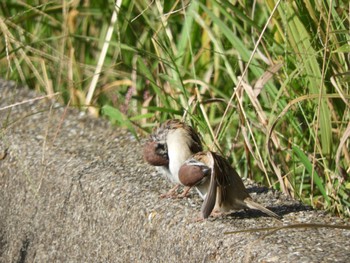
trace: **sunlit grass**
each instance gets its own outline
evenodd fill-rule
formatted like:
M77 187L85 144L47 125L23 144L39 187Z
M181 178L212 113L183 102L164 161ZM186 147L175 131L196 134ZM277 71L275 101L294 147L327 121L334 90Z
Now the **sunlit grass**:
M207 147L221 152L230 159L242 175L274 187L318 208L324 208L337 214L349 216L350 174L349 139L350 135L349 46L349 6L336 1L279 1L269 0L253 2L222 1L121 1L121 7L115 9L115 1L65 2L52 1L42 5L37 1L18 2L9 0L0 4L0 31L3 37L0 48L1 77L24 83L35 89L51 94L57 91L61 92L61 101L84 108L88 105L91 113L105 115L118 124L127 128L135 135L149 131L158 122L170 118L184 118L200 131ZM114 12L117 16L117 22L110 22ZM97 66L99 61L104 61L100 71ZM109 40L107 35L109 29L112 34Z

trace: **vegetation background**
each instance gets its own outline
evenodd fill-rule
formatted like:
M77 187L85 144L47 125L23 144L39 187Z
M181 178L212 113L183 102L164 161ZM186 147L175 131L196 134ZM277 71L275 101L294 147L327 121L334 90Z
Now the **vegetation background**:
M92 114L106 116L118 125L126 127L135 135L149 132L156 123L171 118L182 118L194 125L201 134L208 149L219 151L230 159L242 177L248 177L289 194L316 208L323 208L341 216L350 216L350 123L350 70L350 4L344 0L311 1L265 0L248 1L242 0L220 1L211 0L173 1L152 0L148 1L131 0L103 1L94 0L74 1L5 0L0 3L0 77L17 81L37 90L56 96L65 104L86 109Z

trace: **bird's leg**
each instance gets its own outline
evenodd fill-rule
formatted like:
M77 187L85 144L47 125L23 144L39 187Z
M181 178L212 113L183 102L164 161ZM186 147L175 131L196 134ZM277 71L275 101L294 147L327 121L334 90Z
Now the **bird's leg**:
M180 185L178 184L176 185L167 192L168 193L162 194L159 196L162 198L173 198L177 197L177 193L176 192Z
M182 198L189 197L189 194L188 194L191 188L191 187L186 186L181 194L178 195L178 198Z
M215 209L214 209L210 215L211 216L215 218L217 218L225 214L225 213L219 211Z

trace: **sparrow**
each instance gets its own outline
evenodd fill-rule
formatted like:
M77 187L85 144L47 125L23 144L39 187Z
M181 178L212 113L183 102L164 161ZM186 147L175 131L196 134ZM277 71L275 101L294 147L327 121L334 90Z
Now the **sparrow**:
M170 119L161 124L151 135L149 141L144 145L143 153L145 161L151 165L160 167L160 169L170 182L177 184L173 188L169 190L167 194L163 195L163 197L171 197L175 195L175 192L181 183L179 179L178 172L182 164L192 155L203 150L200 138L196 131L192 127L181 121L176 119ZM186 196L190 188L187 188L181 196L179 197Z
M204 201L201 208L201 211L203 219L208 218L211 214L226 212L233 210L247 209L247 208L259 210L272 217L280 219L281 217L272 211L257 203L252 199L244 185L242 180L235 170L225 158L214 152L208 151L202 151L204 152L199 152L190 157L181 167L179 171L179 179L182 184L186 186L195 186L201 189L202 194L204 194Z

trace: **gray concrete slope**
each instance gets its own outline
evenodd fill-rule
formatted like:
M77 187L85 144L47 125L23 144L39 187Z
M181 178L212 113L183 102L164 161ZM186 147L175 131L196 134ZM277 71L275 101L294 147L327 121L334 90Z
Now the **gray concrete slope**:
M254 232L225 235L225 231L303 223L343 224L348 222L319 211L313 211L275 191L268 190L248 182L247 186L255 199L283 216L282 223L255 211L242 211L201 222L196 222L202 202L193 191L190 198L178 200L158 198L160 194L166 192L171 186L155 169L144 163L141 154L142 144L134 139L128 132L109 125L107 121L93 119L77 111L63 107L55 101L46 99L24 103L7 109L2 108L40 96L26 89L19 89L13 84L1 81L0 86L0 262L350 262L350 231L341 229L313 228L292 229L275 232Z

